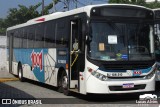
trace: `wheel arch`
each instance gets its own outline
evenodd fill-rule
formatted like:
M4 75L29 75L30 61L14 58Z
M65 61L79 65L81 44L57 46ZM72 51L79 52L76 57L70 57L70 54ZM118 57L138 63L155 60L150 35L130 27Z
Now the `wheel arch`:
M57 85L58 87L58 83L63 73L64 71L67 76L67 73L65 69L63 68L65 67L61 67L58 69L57 78Z
M18 72L19 67L22 67L22 64L19 60L17 68L17 76L18 74L19 70ZM22 68L22 70L23 70L23 69Z

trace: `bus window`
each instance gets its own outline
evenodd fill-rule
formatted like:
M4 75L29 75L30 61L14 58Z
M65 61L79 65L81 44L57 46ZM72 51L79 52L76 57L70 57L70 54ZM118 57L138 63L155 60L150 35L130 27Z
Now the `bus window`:
M155 34L155 53L156 61L160 61L160 25L158 24L156 24L155 27L156 28L155 31L156 31Z
M65 19L60 19L62 20L57 21L57 26L56 31L57 29L56 34L56 47L67 47L68 45L68 35L67 37L68 31L66 25L67 22L65 22Z
M35 31L34 26L31 26L27 27L28 31L27 30L28 34L27 32L28 38L28 48L33 48L34 44L35 35Z
M44 40L44 47L47 48L51 47L55 47L56 43L55 45L55 23L52 21L48 22L45 24Z
M14 35L15 34L14 38L14 42L13 47L16 48L20 48L22 45L22 39L20 37L20 30L19 30L15 31Z
M44 39L44 24L40 24L36 25L36 31L35 32L36 36L35 37L34 48L43 48L44 46L43 37Z
M26 48L28 48L27 41L28 43L27 33L27 29L25 28L23 28L23 46L21 47Z

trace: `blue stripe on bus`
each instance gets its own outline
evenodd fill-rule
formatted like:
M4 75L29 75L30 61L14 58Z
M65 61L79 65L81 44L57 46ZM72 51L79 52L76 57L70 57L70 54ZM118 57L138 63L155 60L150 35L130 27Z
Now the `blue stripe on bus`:
M47 54L48 53L48 49L14 49L15 60L18 62L19 61L23 64L27 64L31 67L32 66L32 62L31 57L33 51L33 53L37 53L37 54L42 52L42 68L39 68L41 67L34 65L36 66L32 67L33 72L35 76L38 80L38 81L43 82L45 82L44 68L43 64L44 66L44 54Z

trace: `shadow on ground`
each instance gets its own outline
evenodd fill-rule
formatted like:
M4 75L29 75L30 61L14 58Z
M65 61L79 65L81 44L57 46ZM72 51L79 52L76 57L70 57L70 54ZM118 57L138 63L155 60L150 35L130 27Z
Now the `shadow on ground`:
M98 94L92 94L84 95L77 93L71 92L71 96L76 97L74 98L63 98L57 99L59 98L55 99L50 98L46 99L48 98L44 99L49 101L46 101L50 104L64 104L62 103L67 104L114 104L112 103L117 104L135 104L137 99L138 101L139 99L139 95L145 94L144 93L140 93L128 94L112 94L114 95L110 94L111 95L103 94L104 95ZM53 91L57 91L57 88L56 88L52 86L41 83L34 81L26 79L28 80L25 82L28 82L32 84L38 85L45 88L52 89Z
M23 91L11 86L7 85L4 83L0 83L0 99L1 103L0 101L0 107L17 107L22 105L12 104L14 105L2 105L1 102L2 104L2 99L17 99L15 100L22 99L20 100L25 99L36 99L31 95L30 95ZM3 103L5 103L4 101Z

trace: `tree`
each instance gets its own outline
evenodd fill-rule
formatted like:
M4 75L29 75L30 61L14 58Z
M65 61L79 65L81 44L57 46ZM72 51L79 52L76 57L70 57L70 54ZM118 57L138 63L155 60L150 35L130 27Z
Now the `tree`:
M130 0L109 0L108 3L130 3Z
M49 14L49 10L53 8L53 3L56 5L57 4L62 1L58 0L53 0L53 2L49 4L50 5L45 6L44 11L44 15L45 15ZM42 12L41 11L41 13L42 13Z
M18 5L19 8L17 9L18 8L13 8L9 9L9 13L5 21L7 25L8 26L12 26L17 24L24 23L29 20L33 18L37 17L41 15L37 10L38 7L41 6L41 3L36 4L38 5L32 6L27 7L22 5Z
M0 19L0 34L3 34L4 35L6 31L6 30L8 27L23 23L24 23L31 19L38 17L42 15L42 11L39 12L37 9L43 4L41 3L37 3L39 4L28 6L30 7L27 7L23 5L18 5L18 8L11 8L9 9L7 17L4 19ZM54 1L51 3L48 5L44 7L44 12L45 16L47 14L49 14L49 10L53 8L53 3L54 2L54 4L56 4L62 1L60 0L52 0Z
M155 8L160 8L160 2L159 2L156 0L153 2L151 2L147 3L146 0L109 0L109 3L118 3L131 4L144 6L150 8L154 9Z
M143 5L143 7L146 3L145 0L109 0L109 3L117 3L130 4Z
M7 29L3 26L5 26L4 19L1 19L0 17L0 35L5 35L5 31Z
M146 4L146 7L154 9L156 8L160 8L160 2L156 1L154 2L152 2L148 4Z

